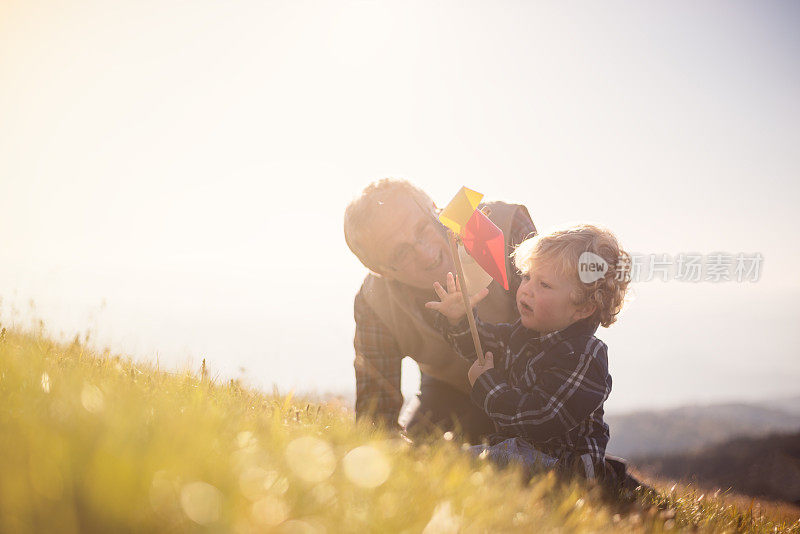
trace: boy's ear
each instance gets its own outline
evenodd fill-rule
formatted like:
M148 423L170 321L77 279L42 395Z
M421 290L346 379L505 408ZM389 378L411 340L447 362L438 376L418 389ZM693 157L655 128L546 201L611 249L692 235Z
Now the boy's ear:
M576 310L575 315L576 320L583 319L590 316L595 312L596 308L596 303L592 302L586 302Z

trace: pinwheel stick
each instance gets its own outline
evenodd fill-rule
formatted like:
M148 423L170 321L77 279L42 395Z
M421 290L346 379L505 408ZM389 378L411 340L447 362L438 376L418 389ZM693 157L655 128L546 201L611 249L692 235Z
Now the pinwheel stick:
M484 365L484 357L475 321L469 301L470 299L466 280L464 276L463 270L458 251L458 247L455 235L452 231L448 231L449 236L451 253L457 273L457 281L460 285L461 293L465 307L467 317L472 335L478 359L479 365Z

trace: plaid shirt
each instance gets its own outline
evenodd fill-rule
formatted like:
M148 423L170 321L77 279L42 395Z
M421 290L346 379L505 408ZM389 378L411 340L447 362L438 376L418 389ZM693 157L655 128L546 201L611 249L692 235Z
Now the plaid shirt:
M597 326L586 319L580 320L561 330L537 337L537 333L523 326L519 320L511 324L488 324L475 317L483 349L494 354L494 367L479 376L471 392L471 399L486 411L495 424L500 435L493 437L492 441L514 437L524 438L541 451L569 462L587 454L595 469L602 465L609 436L609 427L603 420L603 404L610 394L612 382L608 369L607 346L594 336ZM448 340L461 355L470 361L476 360L476 353L466 317L457 326L450 326L446 319L437 321Z
M392 333L369 306L361 290L354 300L354 315L356 326L354 344L356 357L354 363L356 379L356 418L371 416L373 420L379 420L391 427L398 427L397 421L403 401L401 390L401 361L403 357ZM530 236L536 235L536 229L526 210L517 210L511 224L509 253L520 243ZM515 273L509 273L509 284L510 290L514 295L520 283L520 277ZM432 287L428 295L426 292L420 300L420 306L425 312L424 303L438 299ZM411 287L409 291L421 291ZM435 312L432 316L440 315Z

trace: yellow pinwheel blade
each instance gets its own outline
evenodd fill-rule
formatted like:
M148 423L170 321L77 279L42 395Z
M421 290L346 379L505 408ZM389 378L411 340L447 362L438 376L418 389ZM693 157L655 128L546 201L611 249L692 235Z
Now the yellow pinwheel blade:
M452 230L457 234L461 233L462 229L477 208L484 195L465 187L462 187L459 191L440 214L439 219L443 224Z

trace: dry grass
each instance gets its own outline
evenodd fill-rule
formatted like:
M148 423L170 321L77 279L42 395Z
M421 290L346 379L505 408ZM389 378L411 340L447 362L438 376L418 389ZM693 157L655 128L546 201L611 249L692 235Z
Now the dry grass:
M791 503L759 497L755 497L734 493L728 488L722 488L711 485L701 484L686 480L673 480L658 477L647 472L640 472L633 468L632 472L641 480L645 480L659 491L667 494L673 486L680 487L682 491L687 492L693 491L701 495L707 495L714 496L727 505L733 505L742 510L753 510L754 515L758 516L762 515L781 522L792 523L800 520L800 507Z
M497 471L492 465L472 459L451 441L412 447L398 437L355 423L350 412L339 406L309 403L290 395L268 394L242 387L238 382L214 383L205 372L166 373L117 355L92 353L78 340L71 344L56 343L42 331L22 331L10 328L0 335L0 532L330 532L658 532L683 528L714 532L800 532L800 526L688 491L644 495L631 505L609 503L598 490L576 482L562 483L550 472L523 485L516 470Z

